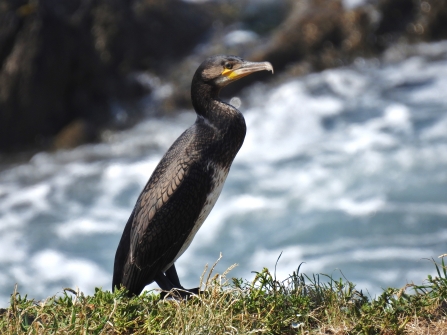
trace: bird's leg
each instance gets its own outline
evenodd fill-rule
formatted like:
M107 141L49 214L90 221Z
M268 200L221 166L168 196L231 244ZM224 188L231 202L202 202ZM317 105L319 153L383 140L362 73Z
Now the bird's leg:
M166 276L175 287L182 289L189 292L193 294L198 294L199 292L199 288L185 289L180 283L179 279L175 266L175 264L174 264L165 272Z
M162 290L167 291L169 291L175 287L171 282L165 275L164 273L160 272L156 275L156 276L154 280Z
M159 286L159 287L164 291L160 293L160 299L164 299L169 293L171 291L172 291L171 296L172 298L181 300L188 297L190 293L184 291L183 287L179 285L174 285L170 280L164 273L160 272L159 272L155 278L156 279L154 279ZM178 281L178 275L177 277L177 283Z
M175 266L175 264L173 264L165 273L166 277L168 278L170 282L178 288L184 289L181 285L179 279Z
M199 288L185 289L180 283L178 275L174 264L164 274L160 273L156 276L155 280L161 289L165 291L169 291L175 289L178 295L182 298L186 298L193 294L199 294ZM166 297L166 293L162 292L160 296L162 298Z

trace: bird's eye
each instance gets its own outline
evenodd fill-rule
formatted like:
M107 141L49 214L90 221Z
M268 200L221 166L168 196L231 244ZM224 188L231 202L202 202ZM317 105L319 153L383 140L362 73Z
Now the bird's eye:
M226 63L225 66L226 69L232 69L233 68L233 64L229 63Z

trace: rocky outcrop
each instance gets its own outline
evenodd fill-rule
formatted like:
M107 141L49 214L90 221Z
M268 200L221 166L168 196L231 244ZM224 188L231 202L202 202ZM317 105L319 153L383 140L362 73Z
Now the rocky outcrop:
M260 46L250 57L256 60L269 59L278 71L287 67L290 71L298 74L348 64L357 57L371 57L380 55L383 51L394 43L428 41L437 40L447 38L447 2L439 0L379 0L369 5L347 10L343 7L340 0L309 0L297 2L285 22L273 32L270 41L264 46Z
M36 1L8 0L0 4L0 151L10 150L42 144L46 147L62 129L83 132L74 136L82 141L95 139L101 126L114 121L109 104L112 99L132 99L144 92L144 87L128 75L139 69L158 71L171 61L183 56L195 46L212 22L211 17L203 14L198 7L179 0L139 1L111 0L44 0Z

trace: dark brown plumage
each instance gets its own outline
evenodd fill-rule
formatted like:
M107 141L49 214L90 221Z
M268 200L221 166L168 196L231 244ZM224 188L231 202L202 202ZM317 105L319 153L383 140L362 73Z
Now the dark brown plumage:
M267 70L274 72L272 66L268 62L258 63L247 62L236 56L215 56L207 59L199 66L192 80L191 91L192 102L197 115L196 122L177 139L159 163L139 197L125 228L116 252L112 287L126 286L130 294L139 294L145 286L154 281L164 290L179 289L184 290L179 281L174 263L186 249L217 200L233 160L241 146L245 136L246 128L243 116L236 108L219 100L218 96L220 89L229 83L256 71ZM187 291L197 293L197 288Z

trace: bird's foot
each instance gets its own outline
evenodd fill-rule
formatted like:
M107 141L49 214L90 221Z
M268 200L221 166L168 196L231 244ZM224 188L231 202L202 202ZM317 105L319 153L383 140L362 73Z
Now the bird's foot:
M198 294L203 292L204 291L200 291L198 287L196 288L189 289L179 288L174 288L169 291L162 291L160 294L160 299L166 299L183 300L187 300L193 295L198 295Z

